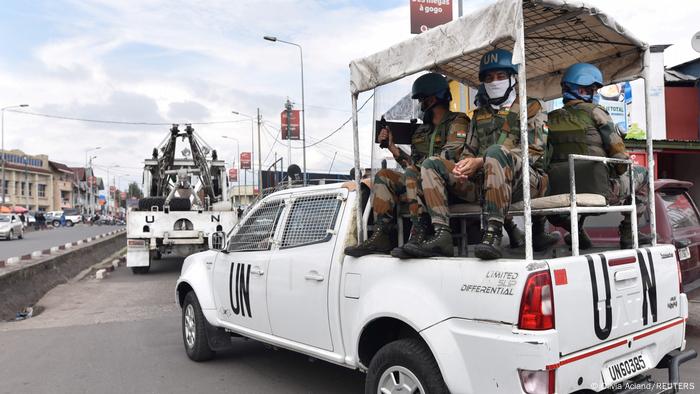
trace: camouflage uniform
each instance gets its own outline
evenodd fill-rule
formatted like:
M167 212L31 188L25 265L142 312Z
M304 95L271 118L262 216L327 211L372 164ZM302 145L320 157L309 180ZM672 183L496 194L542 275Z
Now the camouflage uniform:
M394 158L404 170L403 174L397 171L382 169L375 176L373 209L376 223L388 224L394 221L393 215L397 201L408 205L409 211L413 224L417 224L424 207L421 198L423 191L421 187L421 173L419 169L426 158L435 154L444 159L453 161L461 155L470 119L464 113L447 112L438 126L431 124L421 124L412 137L411 154L409 155L399 148L399 156Z
M522 200L522 181L523 173L520 143L520 127L519 104L517 99L509 109L502 109L496 112L489 106L481 106L475 112L463 157L484 157L484 179L483 188L484 210L488 220L503 223L511 202ZM528 120L531 198L543 196L547 190L548 178L544 170L544 163L548 131L546 124L547 116L542 109L542 103L535 99L528 98L527 116ZM500 131L495 134L493 130Z
M611 117L602 106L578 100L571 100L566 102L565 107L549 113L550 139L552 150L551 163L564 162L568 160L568 154L572 153L621 159L629 159L623 140L617 131ZM630 199L631 190L629 174L627 172L628 165L613 165L612 170L613 174L610 178L610 193L607 200L610 205L619 205ZM633 164L632 171L638 217L643 215L647 208L649 188L647 169Z

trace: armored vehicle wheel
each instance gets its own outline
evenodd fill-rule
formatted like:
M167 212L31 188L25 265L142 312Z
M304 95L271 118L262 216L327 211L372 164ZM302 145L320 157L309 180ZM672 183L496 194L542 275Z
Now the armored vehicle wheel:
M172 198L170 201L169 206L171 211L189 211L191 208L191 203L189 199L190 198Z
M143 198L139 200L139 210L146 211L151 211L152 207L156 207L160 212L163 208L164 203L166 198L160 197L146 197L148 198Z
M139 274L145 274L149 272L150 266L142 266L138 267L131 267L132 273L136 275Z

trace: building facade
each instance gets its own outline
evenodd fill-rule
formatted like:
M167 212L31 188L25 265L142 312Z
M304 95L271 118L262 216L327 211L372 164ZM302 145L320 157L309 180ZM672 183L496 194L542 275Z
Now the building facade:
M32 211L48 211L54 208L53 196L54 196L53 174L47 155L29 155L19 149L0 152L5 162L4 169L4 201L0 198L0 203L9 206L20 205Z

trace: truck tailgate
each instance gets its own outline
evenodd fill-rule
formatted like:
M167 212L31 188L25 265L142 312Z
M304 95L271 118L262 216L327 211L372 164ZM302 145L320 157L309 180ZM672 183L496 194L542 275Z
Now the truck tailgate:
M563 356L602 344L670 321L681 316L679 293L679 281L675 250L671 244L634 250L621 250L578 256L566 257L548 261L553 279L553 291L555 307L555 326L559 335L560 355Z

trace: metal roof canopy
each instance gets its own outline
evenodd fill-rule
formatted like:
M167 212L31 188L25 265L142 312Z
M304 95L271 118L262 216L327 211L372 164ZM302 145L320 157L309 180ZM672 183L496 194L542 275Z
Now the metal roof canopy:
M563 71L574 63L585 62L595 64L603 72L605 84L643 78L648 81L650 47L632 35L612 18L596 8L577 1L557 0L500 0L495 3L470 14L399 43L385 50L350 63L356 181L360 181L359 143L357 111L357 97L359 93L370 90L419 72L429 70L441 73L472 87L479 86L478 71L481 57L488 51L495 48L504 48L513 51L513 64L519 64L518 83L520 108L526 108L526 96L535 97L547 100L561 96L560 82ZM529 176L524 176L523 189L527 260L532 260L530 195ZM648 99L650 95L649 84L645 83L647 130L647 147L649 162L649 183L653 184L653 166L651 122ZM527 126L526 111L521 111L521 152L527 152ZM651 231L655 243L655 206L650 203ZM360 240L363 225L358 203L357 226ZM529 157L524 153L523 168L529 168Z
M521 9L524 25L528 94L546 100L561 96L560 79L563 71L574 63L585 62L597 65L604 74L606 84L630 80L642 77L643 52L648 46L630 34L611 17L603 13L598 9L576 1L544 0L501 0L471 14L432 29L365 58L355 60L350 63L351 77L351 92L357 93L369 90L421 71L430 70L438 72L473 87L479 86L478 73L480 59L488 51L495 48L502 48L514 51L513 63L521 63L521 56L514 50L519 29L517 22Z

